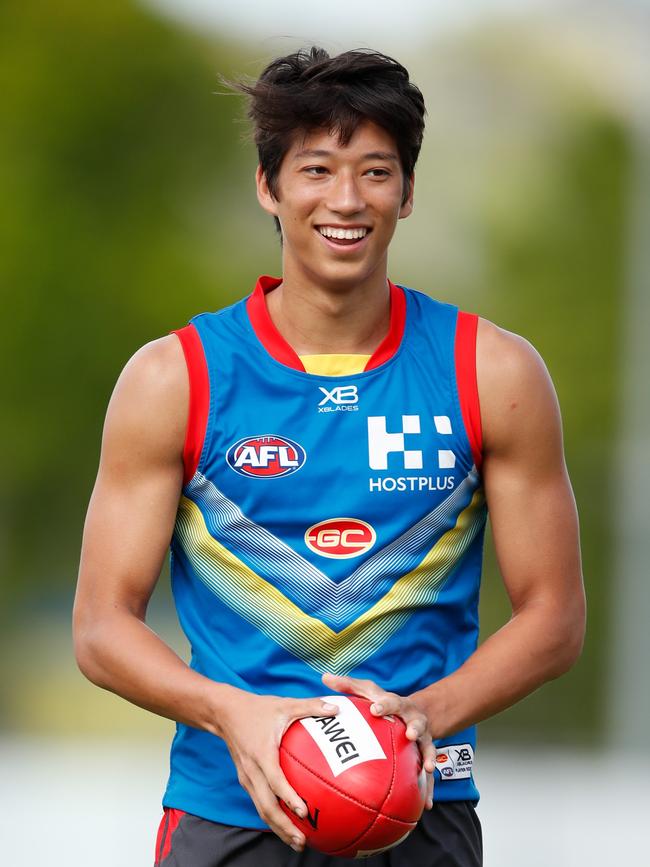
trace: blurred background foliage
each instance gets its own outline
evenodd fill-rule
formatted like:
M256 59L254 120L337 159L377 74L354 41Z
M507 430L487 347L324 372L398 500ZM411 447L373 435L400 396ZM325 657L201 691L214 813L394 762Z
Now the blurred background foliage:
M129 356L143 343L185 323L197 311L218 308L248 293L258 273L278 273L280 258L273 227L256 205L253 182L255 154L245 137L241 99L225 94L218 76L256 75L266 60L255 46L179 28L133 2L85 3L79 0L0 4L0 78L2 85L0 155L2 248L0 278L5 305L2 527L0 602L0 726L11 732L168 733L170 725L90 686L75 669L68 629L83 518L96 470L104 410L116 378ZM604 656L607 648L611 558L611 455L615 441L625 234L630 166L629 119L598 83L598 62L569 63L570 49L532 28L499 26L452 34L406 61L428 100L429 127L417 174L415 215L399 229L391 261L391 277L477 312L528 338L543 355L555 382L563 410L567 458L581 514L585 574L590 602L590 628L584 657L570 674L483 726L484 738L596 743L602 735ZM482 601L483 634L493 632L510 613L489 545ZM152 625L184 653L164 576L152 604Z

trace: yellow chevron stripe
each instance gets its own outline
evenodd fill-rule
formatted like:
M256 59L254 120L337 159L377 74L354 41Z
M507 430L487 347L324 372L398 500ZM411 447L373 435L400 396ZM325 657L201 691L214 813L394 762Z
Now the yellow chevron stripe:
M416 568L397 579L389 591L348 626L337 632L317 618L309 615L274 586L260 576L211 536L199 507L185 496L181 499L175 530L176 535L198 576L226 604L255 625L269 637L319 671L346 673L368 657L399 628L414 610L437 591L478 532L484 521L484 498L482 490L478 488L467 507L460 512L455 526L444 534L430 550Z

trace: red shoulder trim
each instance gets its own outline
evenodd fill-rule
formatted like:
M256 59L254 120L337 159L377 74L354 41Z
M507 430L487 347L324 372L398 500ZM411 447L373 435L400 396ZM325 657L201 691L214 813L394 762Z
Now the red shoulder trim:
M480 471L482 461L482 433L480 409L476 370L476 341L478 322L478 316L474 314L458 311L455 340L455 364L457 385L462 415L476 466Z
M387 361L397 352L403 336L406 318L406 303L405 294L403 289L388 281L390 289L390 323L388 333L368 361L364 369L369 370L377 367Z
M274 324L268 312L264 295L275 288L282 282L280 278L261 276L257 282L255 289L246 304L247 312L253 328L258 338L270 355L278 361L292 368L305 372L305 368L296 352L282 336Z
M207 364L200 336L192 324L173 331L180 340L187 366L189 379L189 403L188 420L183 454L185 470L184 477L184 484L188 483L194 475L198 466L204 442L208 419L210 394Z

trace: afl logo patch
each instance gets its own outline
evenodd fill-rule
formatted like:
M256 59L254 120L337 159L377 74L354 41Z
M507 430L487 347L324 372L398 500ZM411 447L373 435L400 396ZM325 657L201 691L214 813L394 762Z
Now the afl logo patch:
M359 556L367 552L375 544L376 534L372 526L362 520L351 518L342 517L324 520L311 526L306 532L304 538L305 543L310 550L324 557L340 559L346 559Z
M241 439L231 446L226 453L226 460L231 469L240 474L246 476L260 478L265 478L285 476L295 472L303 466L306 460L306 452L300 445L286 438L274 435L259 435Z

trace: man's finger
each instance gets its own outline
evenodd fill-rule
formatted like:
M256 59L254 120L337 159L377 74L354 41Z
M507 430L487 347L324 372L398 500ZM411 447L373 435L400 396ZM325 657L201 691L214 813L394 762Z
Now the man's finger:
M269 787L276 797L280 799L291 811L304 818L307 813L306 806L303 800L288 782L279 764L275 765L270 765L262 769Z
M326 673L322 675L322 680L325 685L339 692L347 693L360 696L368 699L374 702L387 694L384 690L371 680L354 678L347 676L342 676Z
M305 836L293 823L280 807L277 798L261 768L257 767L249 770L252 791L250 793L260 817L267 823L273 832L296 851L301 851L305 843ZM285 803L291 805L297 801L302 802L287 782L288 789Z
M350 688L352 684L357 682L357 679L346 676L335 675L325 672L321 678L322 682L327 686L339 692L351 691Z
M433 773L427 773L427 781L426 800L425 805L427 809L431 809L433 805L433 799L434 777Z
M329 672L322 675L322 682L340 692L346 692L367 697L366 693L370 691L381 691L377 684L370 680L330 674Z
M436 760L436 749L429 734L425 733L422 737L418 739L418 744L422 757L424 769L427 773L432 774L435 768Z
M407 737L411 740L418 740L424 736L425 736L428 730L428 722L424 716L419 712L412 715L406 714L402 717L407 727Z
M311 698L307 699L295 699L291 707L289 723L302 718L311 717L318 717L336 715L339 711L339 707L326 699L318 698Z

